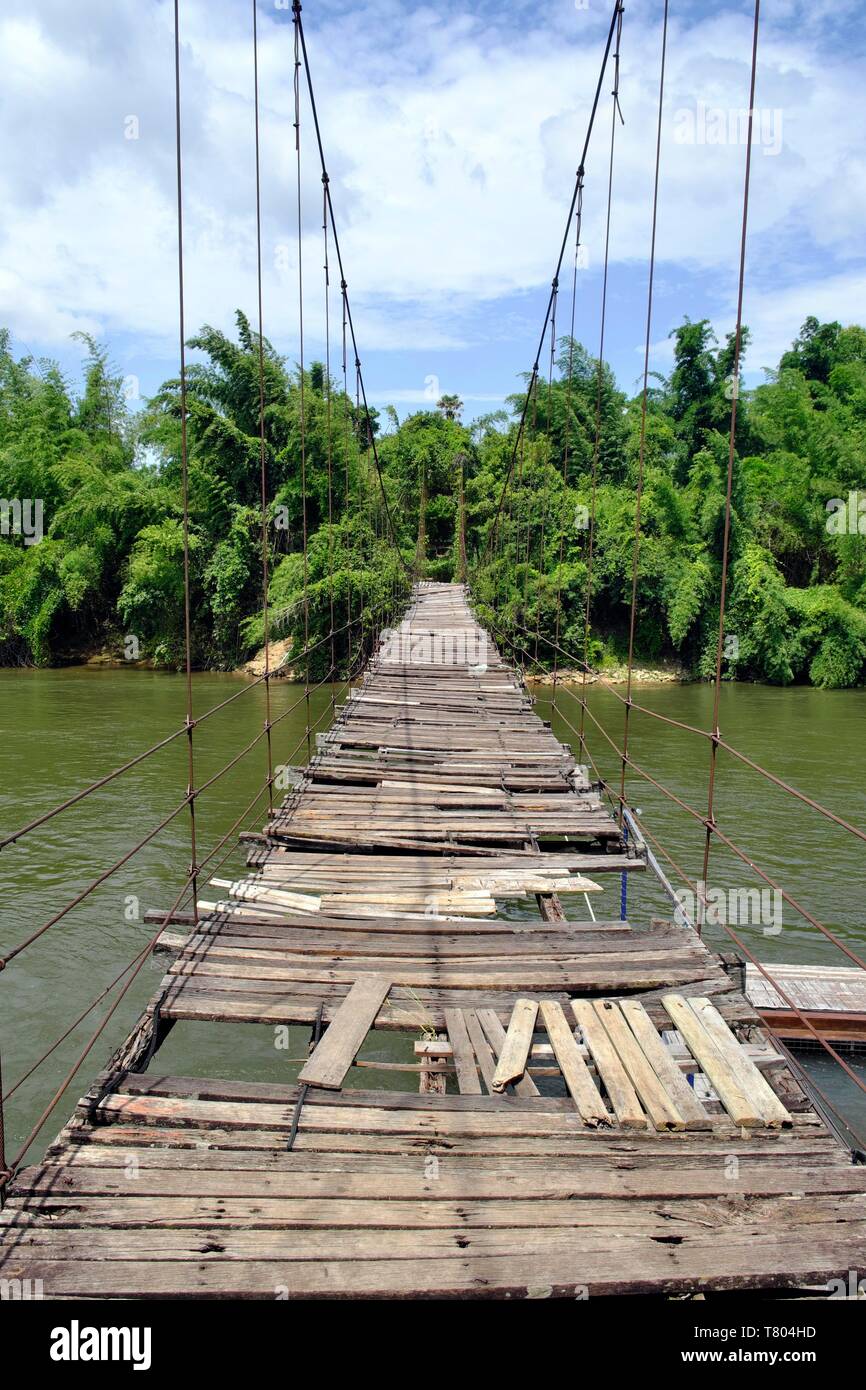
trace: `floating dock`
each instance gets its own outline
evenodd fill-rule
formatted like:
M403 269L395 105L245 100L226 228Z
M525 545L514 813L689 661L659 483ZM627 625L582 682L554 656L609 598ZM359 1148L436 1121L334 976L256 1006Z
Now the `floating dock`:
M813 1037L796 1010L800 1012L822 1036L834 1041L866 1045L866 974L857 968L793 964L771 964L766 968L797 1010L793 1009L754 965L746 964L746 994L775 1035L786 1039L813 1041Z

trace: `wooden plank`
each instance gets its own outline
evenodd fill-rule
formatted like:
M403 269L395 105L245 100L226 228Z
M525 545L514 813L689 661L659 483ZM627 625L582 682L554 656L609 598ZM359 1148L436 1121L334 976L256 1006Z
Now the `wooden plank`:
M737 1076L717 1048L712 1036L705 1030L699 1017L689 1006L688 1000L680 995L668 994L662 997L663 1005L730 1115L736 1124L749 1128L764 1125L763 1111L744 1093Z
M649 1063L683 1118L687 1129L708 1129L712 1127L712 1120L703 1107L670 1050L664 1044L640 1001L621 999L619 1003L622 1012Z
M613 1046L606 1031L589 1000L572 1000L572 1011L604 1084L618 1120L624 1128L646 1129L648 1121L637 1095Z
M794 1287L825 1282L850 1267L852 1249L862 1249L866 1224L852 1221L849 1228L836 1222L820 1225L805 1239L802 1228L782 1239L774 1229L749 1234L738 1242L720 1240L715 1230L693 1237L677 1249L643 1234L635 1240L625 1236L586 1248L583 1242L555 1250L512 1234L509 1253L475 1254L460 1250L450 1257L425 1259L416 1233L415 1258L361 1259L320 1258L301 1260L228 1260L208 1264L197 1254L194 1260L64 1260L12 1259L4 1276L40 1279L53 1297L120 1298L258 1297L271 1299L277 1282L293 1295L313 1298L478 1296L480 1289L489 1296L523 1298L540 1288L560 1296L619 1294L656 1287L668 1294L693 1292L696 1286L725 1288Z
M446 1030L452 1045L453 1056L460 1092L464 1094L482 1094L482 1089L479 1079L475 1057L463 1013L460 1009L445 1009L444 1014Z
M505 1030L496 1012L489 1008L479 1008L477 1011L479 1020L494 1053L494 1057L498 1057L505 1045L506 1037ZM538 1090L530 1075L526 1074L514 1083L513 1091L519 1096L526 1097L533 1097L539 1095Z
M602 1000L595 1002L594 1007L639 1098L658 1131L685 1129L685 1120L648 1062L642 1050L628 1027L616 1001Z
M508 1083L516 1081L523 1077L526 1067L538 1010L538 1001L524 998L516 1001L509 1024L504 1045L500 1053L492 1084L495 1091L502 1092Z
M554 1000L542 1000L540 1004L541 1014L565 1083L582 1119L589 1125L608 1125L612 1123L612 1118L592 1080L585 1062L577 1046L561 1005Z
M356 981L335 1015L324 1036L299 1074L299 1081L305 1084L331 1089L339 1089L379 1010L388 994L391 983L389 977L379 974L369 974Z
M745 1051L709 999L700 998L689 998L689 1005L735 1077L741 1090L760 1112L768 1127L787 1127L792 1123L790 1114Z
M488 1092L493 1096L492 1084L496 1061L495 1057L476 1013L475 1009L463 1009L463 1016L465 1024L477 1061L478 1066Z

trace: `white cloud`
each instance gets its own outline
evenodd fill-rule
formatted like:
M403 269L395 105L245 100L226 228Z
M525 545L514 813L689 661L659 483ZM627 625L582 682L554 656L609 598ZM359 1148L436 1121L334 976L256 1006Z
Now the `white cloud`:
M365 8L308 15L308 43L361 350L446 349L524 331L519 315L491 331L495 302L549 283L607 23L599 6L586 13L563 5L523 27L508 24L499 6L459 12L373 0ZM172 356L177 330L171 9L164 1L95 0L84 9L58 0L7 0L0 45L5 54L0 119L9 136L0 155L2 319L25 341L57 346L76 326L108 335L131 334L157 355ZM747 317L757 336L752 361L774 360L807 313L866 317L858 265L866 206L866 161L861 147L862 80L857 59L826 36L840 6L785 2L764 21L757 104L782 113L783 147L775 158L754 153ZM228 328L237 305L253 310L255 289L251 59L248 6L189 0L182 7L187 322L192 332L204 319ZM748 14L701 12L696 19L671 21L658 248L660 274L677 265L707 277L708 312L728 312L737 251L744 151L741 146L683 145L675 141L675 114L701 101L726 110L747 104L750 23ZM266 333L294 355L297 319L291 25L264 4L259 7ZM643 262L648 250L659 26L629 10L623 37L622 103L627 125L618 131L611 254L616 262ZM306 324L312 352L323 331L321 191L308 110L303 117ZM609 110L605 96L587 171L585 235L593 267L601 256ZM333 255L332 319L339 334L338 279ZM123 138L129 114L141 124L137 141ZM280 246L287 247L288 268L277 265Z

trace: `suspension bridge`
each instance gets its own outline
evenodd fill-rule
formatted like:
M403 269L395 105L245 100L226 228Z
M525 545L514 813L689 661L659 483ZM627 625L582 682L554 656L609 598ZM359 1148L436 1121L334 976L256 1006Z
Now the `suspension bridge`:
M292 654L293 669L304 672L305 738L281 759L292 784L280 801L273 754L284 713L273 718L218 774L196 784L195 733L225 705L194 711L186 534L186 720L158 743L0 840L6 850L169 747L185 748L189 790L171 814L47 920L2 951L3 989L12 987L16 959L121 870L177 816L189 815L191 864L172 906L150 914L153 936L26 1073L0 1093L3 1102L108 999L100 1022L14 1156L7 1155L0 1107L0 1274L7 1285L39 1280L48 1298L500 1297L813 1288L861 1267L866 1249L866 1170L837 1113L744 993L744 960L766 993L861 1091L864 1082L798 999L790 978L757 959L742 935L726 927L736 951L714 952L701 932L714 843L747 865L859 972L866 962L739 846L716 816L715 783L723 755L776 786L799 813L819 816L862 841L864 832L742 753L721 735L718 718L731 502L729 473L713 728L692 727L641 704L632 693L641 488L637 493L629 666L620 743L613 741L586 701L587 660L552 639L521 629L475 599L474 583L431 583L415 575L399 548L371 429L368 440L399 570L384 604L329 591L329 633ZM172 1029L213 1022L301 1027L310 1045L294 1082L165 1074L159 1050ZM639 716L707 748L710 804L697 808L633 759L628 733ZM154 951L168 961L160 987L43 1155L35 1145ZM300 86L305 76L324 186L326 265L329 230L340 273L344 369L353 348L359 410L369 415L298 2L294 7L296 147L300 161ZM195 807L216 780L256 747L267 754L263 786L206 852L197 833ZM555 345L560 272L571 229L579 250L585 158L608 66L612 63L611 167L618 116L622 4L615 4L541 339ZM646 781L698 826L704 871L696 884L655 836L629 796L631 780ZM651 874L672 899L671 874L696 892L696 920L628 919L628 881ZM494 564L502 534L521 520L509 510L525 424L539 386L539 347L509 467L475 574ZM553 665L553 706L573 734L579 759L536 712L524 677L546 642ZM260 356L264 673L254 684L268 689L268 496L263 367ZM317 733L310 706L309 658L324 648L331 724ZM176 26L181 393L184 370L180 40ZM362 669L338 685L336 643L355 630ZM603 778L592 756L593 738L610 743L622 771L616 782ZM369 1044L384 1029L403 1047L402 1062L371 1056ZM240 835L248 860L241 878L220 873ZM655 189L657 199L668 7L664 8ZM737 344L741 326L750 150L747 146ZM621 889L619 914L594 909L612 883ZM564 661L582 668L582 690L557 679ZM756 5L750 109L754 106L758 13ZM186 433L183 429L185 535L188 527ZM646 362L651 328L654 204ZM304 605L309 602L304 524Z

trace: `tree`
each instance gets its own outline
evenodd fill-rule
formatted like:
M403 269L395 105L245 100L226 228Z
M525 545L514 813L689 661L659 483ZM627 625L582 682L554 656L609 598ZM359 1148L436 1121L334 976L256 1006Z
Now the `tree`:
M453 421L459 420L461 414L463 409L463 403L457 395L443 394L437 402L437 407L443 414L445 419Z

